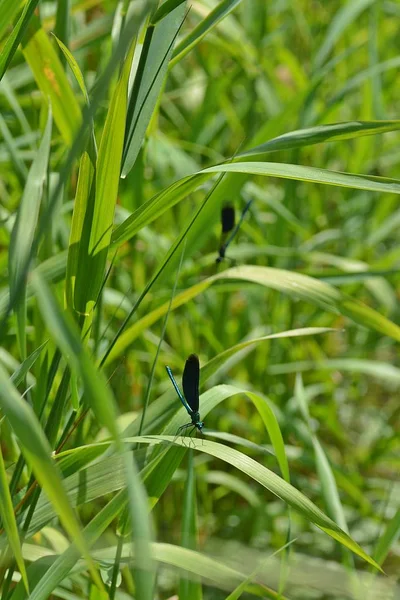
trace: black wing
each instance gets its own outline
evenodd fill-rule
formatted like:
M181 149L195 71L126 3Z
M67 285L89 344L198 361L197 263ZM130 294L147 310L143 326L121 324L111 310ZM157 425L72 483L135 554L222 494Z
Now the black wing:
M235 224L235 208L231 205L227 205L222 208L221 212L221 216L222 234L230 232L233 228Z
M199 375L200 367L198 355L191 354L186 361L182 378L182 384L184 396L188 404L193 412L198 412L199 408Z

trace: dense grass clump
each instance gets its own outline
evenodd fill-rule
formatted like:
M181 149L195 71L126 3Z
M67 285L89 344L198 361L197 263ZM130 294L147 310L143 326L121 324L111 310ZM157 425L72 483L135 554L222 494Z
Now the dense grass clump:
M266 2L262 0L173 0L21 2L0 1L0 146L1 246L0 333L0 600L104 598L230 600L245 597L334 600L396 597L400 591L395 579L400 564L399 451L399 230L398 35L399 7L392 2ZM193 353L200 357L199 408L197 412L197 365L184 380L186 412L164 369L168 365L179 383L186 359ZM189 420L200 431L180 430Z

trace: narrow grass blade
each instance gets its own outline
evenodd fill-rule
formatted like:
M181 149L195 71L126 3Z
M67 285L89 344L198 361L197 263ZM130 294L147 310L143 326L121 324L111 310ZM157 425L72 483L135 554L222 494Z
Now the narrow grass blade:
M41 143L36 157L31 166L11 237L9 259L10 285L10 300L17 309L18 329L18 337L22 359L26 359L26 326L25 322L26 300L24 279L25 275L25 266L29 260L31 249L37 226L43 189L47 173L52 129L52 114L50 109L47 122Z
M194 469L193 452L189 450L183 499L182 512L182 524L181 543L182 547L195 550L197 546L197 511L196 490L195 473ZM179 587L179 598L182 600L202 600L202 591L200 582L183 577L181 577Z
M137 470L134 459L125 452L120 442L116 418L117 408L111 391L103 374L97 370L83 347L74 323L70 322L68 313L63 315L46 285L36 276L34 280L34 284L43 318L47 324L55 341L59 345L73 369L79 374L83 382L86 397L96 416L103 425L107 427L113 437L124 460L128 488L129 508L133 534L134 546L140 559L137 566L135 581L139 596L145 600L151 600L153 593L154 568L149 549L149 543L152 536L151 525L147 512L148 500Z
M306 396L301 376L299 373L296 377L295 390L295 397L299 403L301 412L309 430L310 437L314 447L315 457L318 474L321 484L321 489L325 502L328 514L334 519L345 532L348 533L348 528L338 489L327 457L317 437L313 432L309 414Z
M287 150L327 142L339 141L358 138L364 136L376 135L392 131L396 131L400 129L400 120L394 120L390 121L354 121L324 125L292 131L288 133L281 135L266 142L239 154L238 159L281 150Z
M12 135L8 128L7 124L2 115L0 115L0 130L1 134L10 156L11 161L14 167L16 175L20 181L21 187L24 187L25 181L27 177L28 173L27 169L24 162L21 157Z
M311 522L341 544L349 549L379 570L381 570L379 566L371 557L367 555L357 543L303 494L270 470L249 457L230 447L206 440L193 439L194 448L226 462L249 476L285 502L304 517L307 521ZM162 435L160 436L149 436L138 438L129 438L131 442L149 443L157 440L161 442L171 442L178 446L185 447L185 439L170 436Z
M266 563L271 560L271 558L280 552L288 548L294 541L293 539L280 549L276 552L272 554L258 564L256 568L252 571L244 581L239 584L235 590L233 590L225 600L238 600L245 591L248 585L255 577L260 571L266 567ZM278 599L283 600L283 596L279 593Z
M144 203L129 217L112 232L112 239L111 248L116 248L133 237L136 233L159 217L167 210L186 197L208 179L210 175L204 175L200 176L189 176L180 180L175 182L152 198Z
M10 63L31 19L35 9L38 4L39 0L30 0L25 6L23 11L16 25L13 29L5 45L2 49L0 57L0 81L5 73L9 64ZM12 18L12 13L19 8L17 2L13 3L8 0L3 0L0 6L1 21L1 29L9 25L10 21L4 22L4 19L8 16Z
M85 314L87 297L89 286L82 286L82 282L77 280L78 275L83 274L82 270L87 261L88 245L88 216L93 214L95 190L95 180L97 153L94 136L91 135L80 159L78 179L71 225L66 272L65 296L67 307L81 315ZM88 273L85 267L84 274Z
M33 272L38 271L41 276L49 283L56 283L64 278L66 270L67 257L67 253L64 251L44 261L35 268ZM9 289L4 289L0 291L0 320L5 314L10 302L10 296ZM34 294L32 285L28 279L26 290L26 295L27 299L31 298Z
M177 46L173 54L173 58L170 65L171 68L189 52L191 51L193 47L201 41L208 32L212 30L215 26L240 4L241 0L222 0L209 14L206 18L201 21Z
M44 281L36 274L33 278L33 283L41 313L52 338L62 351L72 370L80 375L84 385L86 398L100 423L108 429L115 440L119 439L116 421L116 407L114 399L103 374L97 371L81 342L79 334L75 324L67 313L63 313Z
M357 300L354 300L328 284L297 273L264 267L243 266L230 269L215 277L214 279L234 279L251 281L288 294L292 297L313 303L325 310L350 317L354 321L363 326L375 330L400 342L400 327L376 311Z
M31 467L39 483L43 488L56 510L65 529L76 543L88 563L91 574L99 589L103 589L103 585L90 557L89 552L76 517L65 492L60 474L51 456L51 449L38 420L32 410L13 385L0 364L0 401L1 407L11 426L23 450L24 456Z
M316 55L315 60L315 70L317 71L324 63L328 57L337 41L346 29L360 14L364 10L373 3L374 0L348 0L337 12L331 22L324 41Z
M19 569L25 589L29 594L29 587L24 560L22 554L21 545L14 510L12 499L10 492L2 451L0 446L0 513L1 521L5 531L11 551Z
M220 172L243 173L257 175L290 179L343 187L366 190L376 192L400 194L400 180L387 178L334 171L300 165L282 163L262 162L254 162L244 163L230 163L218 166L211 167L203 170L202 173Z
M58 584L60 584L69 574L81 555L80 550L75 540L73 544L54 561L44 568L41 577L37 578L28 600L47 600ZM127 500L126 489L116 495L94 518L85 528L83 533L88 546L91 547L94 543L118 515L122 509L126 506ZM23 600L24 596L18 593L18 588L16 588L16 593L12 596L12 600Z
M123 224L116 228L112 235L112 248L117 247L134 236L140 229L153 221L185 197L207 179L209 175L216 172L235 173L238 178L242 175L249 174L300 180L315 183L381 192L400 194L400 181L386 178L332 171L300 165L280 163L260 162L239 162L235 163L227 163L209 168L181 179L143 205L128 218ZM227 178L216 191L216 195L212 202L217 202L219 197L229 197L229 190L225 189L228 184L235 190L238 186L237 181ZM205 215L205 218L209 219L209 215Z
M67 62L81 90L87 104L89 106L89 98L83 76L78 64L75 59L73 55L64 43L53 33L54 40L55 39Z
M314 304L327 311L348 316L360 325L373 329L396 340L400 340L400 328L394 323L371 308L347 296L329 284L298 273L265 267L251 266L242 266L229 269L220 274L211 277L177 295L174 299L171 306L172 310L184 304L196 296L206 291L209 286L220 280L250 281L284 293L294 299L299 299ZM105 364L109 364L124 352L129 345L149 326L163 316L168 308L168 302L152 312L148 314L121 334L107 358Z
M252 347L256 348L259 343L276 339L293 338L308 336L312 336L326 333L330 333L338 330L333 328L317 327L310 327L308 328L300 328L267 335L258 338L250 339L235 345L221 352L209 360L207 364L202 367L201 372L201 381L205 380L212 376L226 361L237 353L246 348Z
M17 370L13 374L11 377L11 380L15 386L18 386L24 379L29 371L35 363L37 359L40 355L43 350L47 345L47 341L46 341L29 355L21 364Z
M373 557L378 564L382 565L391 549L398 539L400 535L400 507L393 516L388 522L386 526L379 536L379 540L373 553Z

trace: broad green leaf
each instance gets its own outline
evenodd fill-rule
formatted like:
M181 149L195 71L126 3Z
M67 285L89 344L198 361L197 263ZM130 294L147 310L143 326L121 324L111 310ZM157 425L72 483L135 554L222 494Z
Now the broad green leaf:
M77 220L72 233L77 238L72 240L72 245L79 243L79 261L71 266L76 270L75 295L75 309L84 314L90 314L100 291L104 276L106 262L111 236L119 183L125 128L127 104L128 83L133 55L133 48L131 48L124 63L122 73L113 95L102 134L97 160L95 174L94 203L91 199L93 149L89 150L86 163L81 165L83 169L82 176L85 180L82 184Z
M119 454L104 457L100 456L112 443L106 442L99 444L94 444L86 448L87 452L83 457L85 448L74 449L70 456L71 460L78 453L77 462L70 467L76 471L64 479L63 484L71 504L74 508L126 487L126 475L124 461ZM32 536L51 520L54 516L54 509L46 496L42 495L39 500L28 531L28 536ZM146 459L146 453L141 450L134 452L135 458ZM92 461L98 458L94 464L85 465L84 459ZM60 470L66 469L62 461L58 461Z
M0 0L0 39L1 41L4 33L10 25L10 23L13 23L16 15L20 9L22 2L18 1L14 2L10 2L9 0Z
M215 585L224 589L236 586L246 578L246 574L237 569L232 568L217 560L215 556L209 556L204 552L200 552L165 543L152 543L152 557L158 562L180 570L184 569L189 574L207 579ZM60 559L48 561L51 565L44 563L41 572L41 576L36 578L39 582L29 600L46 600L46 591L56 588L56 584L51 582L58 579L62 582L63 577L62 573L66 577L74 564L71 558L72 553L68 551L61 556L66 564L69 560L69 565L59 565ZM280 596L264 584L262 585L253 585L245 589L258 597L274 600L287 600L286 596ZM108 545L107 547L96 551L94 555L99 562L113 562L117 551L117 547ZM124 544L121 555L124 561L132 559L132 550L129 544ZM38 556L36 549L34 555L32 546L26 545L25 553L28 560ZM47 548L40 548L40 556L50 556L52 551ZM25 595L14 593L11 600L25 600ZM83 571L82 566L79 562L73 571ZM110 510L106 517L110 523ZM97 516L92 522L99 521ZM98 529L103 526L97 525Z
M15 517L13 504L8 482L2 451L0 446L0 513L1 521L5 531L11 551L20 571L25 590L29 593L29 587L24 560L22 554L18 528Z
M159 98L168 68L168 64L176 38L183 22L186 8L185 3L180 3L155 25L151 24L147 28L133 87L130 93L129 103L126 121L126 136L124 144L123 156L122 177L126 177L132 168L135 162L143 142L147 128Z
M46 99L50 99L55 122L66 144L71 147L82 121L80 108L63 68L59 58L45 31L41 27L39 21L36 17L32 17L30 26L22 44L23 53L33 73L37 84Z
M75 540L73 544L51 564L47 565L40 577L35 580L36 585L32 586L31 593L28 600L47 600L57 585L63 581L69 574L72 568L80 558L80 551ZM89 549L118 515L122 509L126 506L127 500L127 495L125 489L116 495L103 509L99 511L92 521L85 527L84 532L85 539ZM22 600L26 597L22 593L21 589L16 588L15 592L12 596L12 600Z
M209 556L203 552L198 552L167 543L158 543L153 545L153 558L161 563L174 567L179 570L184 569L195 576L204 578L213 582L218 586L224 589L229 589L245 579L246 575L241 572L240 568L234 569L228 566L223 562L218 561L215 556ZM288 600L283 596L279 596L278 593L271 589L266 584L259 584L246 588L251 594L264 599L267 598L273 600ZM110 556L109 550L103 551L95 555L102 558ZM128 548L123 549L123 556L128 558Z
M72 310L76 310L79 314L84 314L86 309L86 295L89 286L78 286L76 290L76 282L78 274L82 272L82 265L85 265L85 258L87 258L88 234L89 236L87 223L91 221L88 217L92 215L95 195L95 167L97 155L94 137L90 136L87 147L83 152L80 161L79 172L73 214L71 223L66 272L65 298L67 307Z

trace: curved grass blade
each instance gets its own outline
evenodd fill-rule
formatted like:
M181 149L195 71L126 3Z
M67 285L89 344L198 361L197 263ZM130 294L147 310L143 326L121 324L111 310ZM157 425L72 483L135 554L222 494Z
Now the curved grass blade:
M246 455L230 447L207 440L201 440L193 439L194 448L226 462L249 476L285 502L304 517L307 521L311 522L334 539L362 558L371 565L381 571L380 567L371 557L367 555L357 543L303 494L276 474ZM173 443L178 446L185 447L185 440L165 435L158 436L148 436L126 440L131 442L152 443L157 440L161 443L166 442Z
M172 310L184 304L199 294L204 292L209 286L220 280L227 280L248 281L288 294L292 299L299 299L314 304L327 311L348 316L357 323L400 341L400 328L394 323L373 309L362 303L349 297L329 284L302 274L267 267L249 266L241 266L226 270L222 273L211 277L177 295L172 302ZM166 303L140 320L121 334L107 358L104 364L108 364L120 356L138 335L165 314L169 304Z
M283 134L255 147L240 153L237 158L248 157L275 151L292 149L327 142L340 141L350 139L355 139L364 136L374 135L400 130L400 120L392 120L390 121L354 121L317 126L304 129L296 130Z
M387 178L334 171L301 165L267 162L254 162L246 163L244 162L240 163L229 163L204 169L201 173L215 173L219 172L242 173L303 181L350 188L366 190L376 192L400 194L400 180Z

